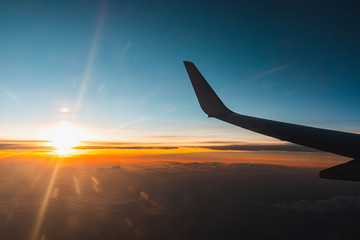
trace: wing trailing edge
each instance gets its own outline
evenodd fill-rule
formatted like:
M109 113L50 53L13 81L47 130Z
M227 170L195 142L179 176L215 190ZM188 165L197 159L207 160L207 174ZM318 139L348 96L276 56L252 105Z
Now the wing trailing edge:
M207 82L193 63L184 60L185 66L200 105L203 111L210 117L214 117L218 119L243 128L265 135L304 146L327 152L333 153L339 155L356 159L360 159L360 147L358 146L360 142L360 135L352 133L331 130L312 127L264 119L238 114L228 109ZM360 181L360 160L353 160L347 163L338 165L334 167L323 170L319 173L321 178Z

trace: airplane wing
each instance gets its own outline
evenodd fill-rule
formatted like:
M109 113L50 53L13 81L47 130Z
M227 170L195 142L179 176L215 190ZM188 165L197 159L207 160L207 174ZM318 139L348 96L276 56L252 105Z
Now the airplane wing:
M320 177L331 179L360 181L360 161L356 159L360 159L360 134L350 133L324 129L287 123L283 122L264 119L238 114L228 109L219 98L192 62L184 61L185 66L196 94L198 100L202 109L207 115L240 127L265 135L304 146L331 153L355 159L355 160L320 171Z

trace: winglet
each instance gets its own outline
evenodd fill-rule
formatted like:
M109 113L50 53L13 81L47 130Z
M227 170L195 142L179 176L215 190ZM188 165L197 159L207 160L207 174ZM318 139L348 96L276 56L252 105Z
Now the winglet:
M195 91L197 98L202 109L209 117L222 117L227 115L233 112L226 107L207 82L196 67L192 62L184 61L185 66L193 87Z

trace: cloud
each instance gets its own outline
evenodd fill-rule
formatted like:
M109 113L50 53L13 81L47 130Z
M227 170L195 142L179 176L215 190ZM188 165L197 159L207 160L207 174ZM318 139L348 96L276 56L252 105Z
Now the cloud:
M46 210L46 220L41 227L41 234L45 234L45 239L113 239L120 236L124 239L174 239L214 239L306 239L321 236L325 239L331 239L331 236L341 236L336 239L351 239L351 236L358 236L356 225L359 215L357 211L349 212L358 209L359 193L358 184L343 183L339 184L335 181L322 181L309 169L262 164L227 164L220 162L203 163L195 162L173 162L126 165L120 162L116 172L112 167L96 169L83 166L79 168L64 167L59 170L54 186L49 204ZM51 168L30 162L25 164L0 163L1 182L0 187L0 212L2 230L0 234L0 239L26 239L32 227L36 214L40 207L39 199L42 199L52 173ZM290 202L289 206L305 199L312 199L325 194L329 197L320 204L331 206L320 212L311 212L289 211L272 203ZM329 214L328 209L337 204L342 207L334 214ZM317 200L309 202L314 204Z
M190 148L199 148L211 150L224 151L256 151L279 152L320 152L317 150L297 145L291 144L233 144L235 142L228 142L232 144L226 144L221 145L221 143L229 143L220 141L216 142L212 141L213 142L206 142L194 143L194 145L182 145L182 144L167 146L160 143L145 143L137 144L133 142L82 142L89 145L75 147L74 149L81 149L85 150L96 149L167 149ZM209 144L218 144L216 145L207 145Z
M143 118L135 120L134 120L130 122L119 125L117 128L123 128L133 125L143 122L148 120L150 118L145 117L147 118Z
M294 63L290 63L288 64L287 64L274 68L264 72L258 74L252 77L252 79L255 79L263 77L272 73L277 72L281 70L285 69L291 66Z
M133 41L129 40L126 45L124 49L123 50L125 54L129 49L132 44L132 42Z
M82 141L82 143L88 145L86 144L94 146L95 145L135 145L139 143L135 142L120 142L104 141Z
M299 212L306 212L329 213L339 213L360 211L360 196L341 196L337 196L331 197L327 199L311 200L302 200L287 204L285 203L281 203L274 206L287 210Z
M0 143L45 143L50 141L47 140L3 140L5 139L1 140L0 138Z
M20 102L19 98L14 94L6 89L2 88L0 89L10 98L14 101L18 103Z
M178 149L178 147L167 146L161 147L163 146L78 146L73 148L74 149L89 150L92 149L121 149L125 150L130 149L138 150L145 149L166 149L164 150L173 149Z
M27 144L8 144L0 143L0 150L50 150L48 151L56 149L55 148L50 146L33 145Z
M171 135L151 135L153 136L149 135L151 136L145 136L146 138L155 139L185 139L183 140L187 139L186 140L194 138L191 136L184 136L186 135L182 136L176 135L177 136Z
M105 87L105 83L103 83L99 86L98 91L98 92L102 92L103 91Z

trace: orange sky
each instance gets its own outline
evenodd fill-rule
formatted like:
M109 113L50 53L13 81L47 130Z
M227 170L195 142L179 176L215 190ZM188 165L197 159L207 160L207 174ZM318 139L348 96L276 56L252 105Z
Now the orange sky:
M326 168L346 161L348 159L327 153L315 152L287 151L285 147L283 151L261 150L260 151L218 150L208 149L214 146L231 147L243 146L241 145L226 145L226 142L213 144L207 143L194 143L186 145L173 143L165 145L160 143L159 144L141 143L136 144L95 142L87 143L82 145L83 149L74 149L74 152L69 154L58 154L55 147L43 146L48 142L20 141L0 141L1 150L0 151L0 161L4 162L11 161L39 161L51 164L60 158L63 164L70 166L95 167L107 167L115 165L141 164L155 162L161 162L165 163L169 161L188 162L198 162L255 163L272 164L301 167ZM257 144L256 147L260 148L267 145Z

